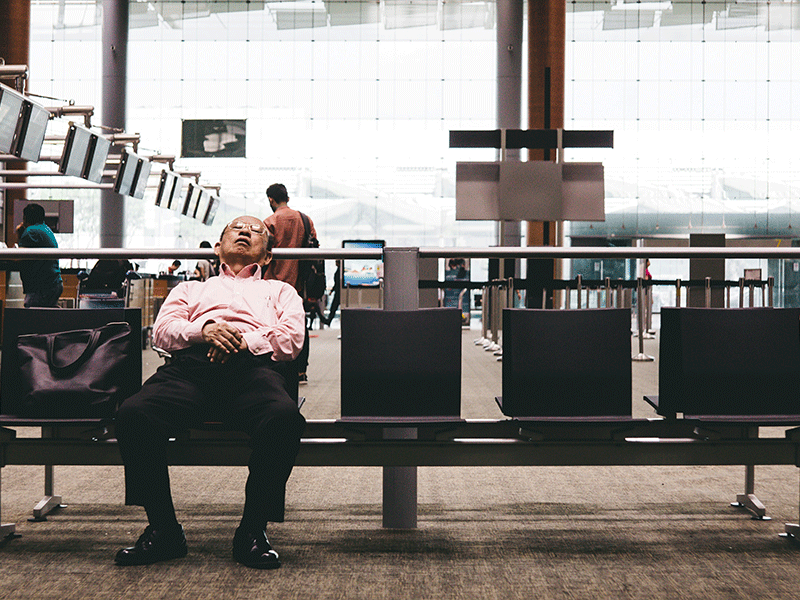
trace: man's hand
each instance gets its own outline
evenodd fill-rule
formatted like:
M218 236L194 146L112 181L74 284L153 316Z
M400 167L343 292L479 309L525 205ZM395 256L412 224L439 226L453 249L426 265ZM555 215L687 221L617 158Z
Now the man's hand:
M212 322L204 325L202 332L203 340L211 346L208 353L208 357L211 362L225 363L229 359L230 355L238 352L241 350L247 350L248 346L241 333L226 322L217 323Z

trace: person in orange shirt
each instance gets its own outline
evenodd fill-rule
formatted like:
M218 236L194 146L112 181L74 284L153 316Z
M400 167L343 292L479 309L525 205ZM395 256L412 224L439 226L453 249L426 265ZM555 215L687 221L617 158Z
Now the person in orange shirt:
M306 239L306 232L301 213L288 207L289 198L286 186L278 182L268 186L266 194L273 213L263 221L274 240L274 248L302 248ZM299 260L293 259L283 259L278 261L273 260L267 267L264 277L268 279L274 279L286 282L294 287L302 299L304 292L303 288L304 282L300 281L300 273ZM304 384L308 382L307 373L309 350L309 337L307 331L303 349L297 360L299 384ZM309 227L309 237L317 238L316 232L313 221L307 216Z

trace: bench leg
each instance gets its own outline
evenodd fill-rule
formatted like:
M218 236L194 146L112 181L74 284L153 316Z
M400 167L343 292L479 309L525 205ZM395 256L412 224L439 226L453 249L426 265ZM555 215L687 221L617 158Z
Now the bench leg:
M753 519L764 520L771 520L771 517L766 516L766 508L756 496L754 492L755 472L755 465L747 465L745 468L745 493L737 495L736 502L732 506L746 509L753 514Z
M44 497L36 505L33 510L33 517L28 520L34 522L46 521L46 515L56 509L66 507L62 503L62 497L53 494L53 483L54 469L53 465L45 465L45 472Z
M2 523L2 515L0 511L0 537L5 538L9 538L20 537L15 531L15 523ZM2 498L1 487L0 490L0 509L2 504ZM1 480L2 469L0 469L0 486L2 482Z
M800 519L797 523L785 523L785 532L779 535L795 542L800 542Z
M395 529L412 529L417 527L417 467L383 467L383 527ZM417 428L403 428L384 428L384 439L417 439Z

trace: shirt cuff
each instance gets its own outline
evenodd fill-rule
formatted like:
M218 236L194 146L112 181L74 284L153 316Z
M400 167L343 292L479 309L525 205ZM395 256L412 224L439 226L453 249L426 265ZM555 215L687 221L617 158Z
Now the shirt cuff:
M268 340L266 332L252 331L243 334L242 336L246 343L251 354L256 355L260 355L269 353L273 351L272 345Z

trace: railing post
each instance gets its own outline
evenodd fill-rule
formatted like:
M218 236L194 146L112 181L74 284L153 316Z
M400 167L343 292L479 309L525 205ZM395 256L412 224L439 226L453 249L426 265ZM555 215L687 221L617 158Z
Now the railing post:
M577 274L577 309L580 309L582 306L582 276Z
M681 280L679 277L676 281L676 307L681 307L681 293L682 285Z
M384 252L384 310L419 310L419 248L386 248ZM410 529L417 527L417 467L383 467L383 528ZM384 439L417 439L417 428L401 428L384 428Z
M711 303L711 278L706 276L705 281L705 307L710 309Z

